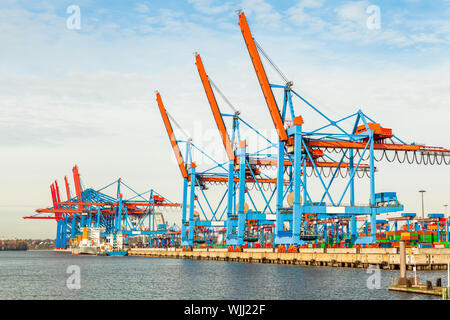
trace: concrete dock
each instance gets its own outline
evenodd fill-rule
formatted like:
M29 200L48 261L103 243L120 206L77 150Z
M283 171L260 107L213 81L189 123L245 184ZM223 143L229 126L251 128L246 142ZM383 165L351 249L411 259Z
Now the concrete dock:
M409 287L397 285L392 285L388 287L388 290L393 291L409 293L420 294L432 295L437 296L442 296L443 294L443 290L446 288L438 287L434 287L431 289L427 289L426 286L414 287Z
M258 263L281 264L311 266L324 266L358 268L367 268L371 265L375 265L382 269L395 270L400 268L400 256L398 248L321 248L315 249L311 248L300 249L300 253L279 253L273 249L253 248L243 249L243 252L230 252L226 249L195 249L192 251L183 251L180 249L171 248L167 249L151 248L146 249L142 248L133 248L128 251L128 256L135 256L159 258L169 258L235 262L248 263ZM418 270L446 270L448 261L450 263L450 249L423 249L416 248L409 249L406 258L407 269L412 271L414 264Z
M58 252L66 252L71 253L72 251L73 250L69 248L63 249L65 248L57 248L59 249L54 249L51 251Z

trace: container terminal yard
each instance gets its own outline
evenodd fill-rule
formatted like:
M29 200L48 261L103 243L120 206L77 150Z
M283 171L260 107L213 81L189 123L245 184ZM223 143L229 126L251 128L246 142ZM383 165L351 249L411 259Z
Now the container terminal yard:
M174 126L183 131L164 103L164 93L155 91L156 102L181 174L180 180L173 183L180 191L180 203L171 201L154 189L138 192L119 179L102 188L82 188L78 166L73 167L73 189L69 184L69 179L64 176L65 194L61 191L56 180L50 186L52 205L24 218L56 220L56 251L70 251L74 254L127 255L248 262L350 267L366 267L372 263L391 270L399 267L399 243L404 240L408 253L407 264L423 270L444 269L450 260L450 219L442 212L419 214L406 212L395 190L375 190L376 162L441 166L445 171L450 163L450 149L411 143L393 128L386 128L376 121L376 111L368 115L362 109L334 120L293 89L293 84L268 56L253 36L244 12L238 12L239 26L266 104L261 110L269 113L277 133L275 141L263 135L257 124L245 119L212 80L199 53L195 53L195 64L208 102L227 157L227 162L218 161L204 151L190 138L175 137ZM249 130L266 144L258 150L250 152L250 140L241 140L240 127ZM181 225L169 225L164 216L165 209L181 212ZM303 114L306 110L313 113L325 124L316 126ZM208 167L200 165L195 157L200 154L215 164ZM265 67L273 68L283 81L268 78ZM129 246L130 238L136 238L134 249ZM367 199L365 203L356 203L356 193L359 199ZM133 195L127 198L122 195L124 190ZM364 180L368 190L358 183Z

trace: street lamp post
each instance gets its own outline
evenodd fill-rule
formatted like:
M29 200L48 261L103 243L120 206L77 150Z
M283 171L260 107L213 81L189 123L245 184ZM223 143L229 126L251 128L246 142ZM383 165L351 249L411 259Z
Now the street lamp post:
M448 204L444 204L445 212L444 218L446 218L445 226L446 234L446 240L449 241L449 224L450 222L448 218L447 211ZM448 279L449 283L448 285L450 290L450 276ZM450 273L450 270L447 271ZM450 265L450 264L448 265L449 267Z
M422 224L423 242L425 239L425 235L424 230L425 226L424 215L424 193L427 191L423 190L418 191L422 194Z

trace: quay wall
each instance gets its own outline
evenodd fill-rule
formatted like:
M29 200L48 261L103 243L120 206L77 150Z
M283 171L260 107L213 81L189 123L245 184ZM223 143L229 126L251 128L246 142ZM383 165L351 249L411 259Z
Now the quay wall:
M144 248L133 248L128 251L128 256L133 256L157 258L169 258L233 262L250 263L258 263L281 264L311 266L346 267L353 268L368 268L371 264L383 269L388 269L392 270L399 269L400 257L397 248L358 248L319 248L315 249L311 248L300 249L299 253L279 253L272 249L259 248L251 249L244 249L243 252L230 252L226 249L193 249L193 251L184 251L174 248L166 249ZM408 270L412 270L414 265L420 270L447 270L447 265L450 261L450 251L445 249L417 249L407 253L406 261Z

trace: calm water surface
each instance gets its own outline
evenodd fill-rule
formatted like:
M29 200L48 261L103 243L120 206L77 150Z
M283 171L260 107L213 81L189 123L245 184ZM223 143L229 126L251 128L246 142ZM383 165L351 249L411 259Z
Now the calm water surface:
M50 251L0 251L0 299L190 299L349 299L440 299L431 296L389 292L386 287L399 275L399 271L381 271L381 289L367 289L367 280L372 275L365 270L355 269L257 264L134 257L118 257L74 256L69 253L58 253ZM66 281L70 275L66 269L71 265L80 266L81 278L81 288L77 290L67 288ZM442 271L417 272L421 280L432 280L434 284L437 277L441 277L443 284L447 284L447 271Z

